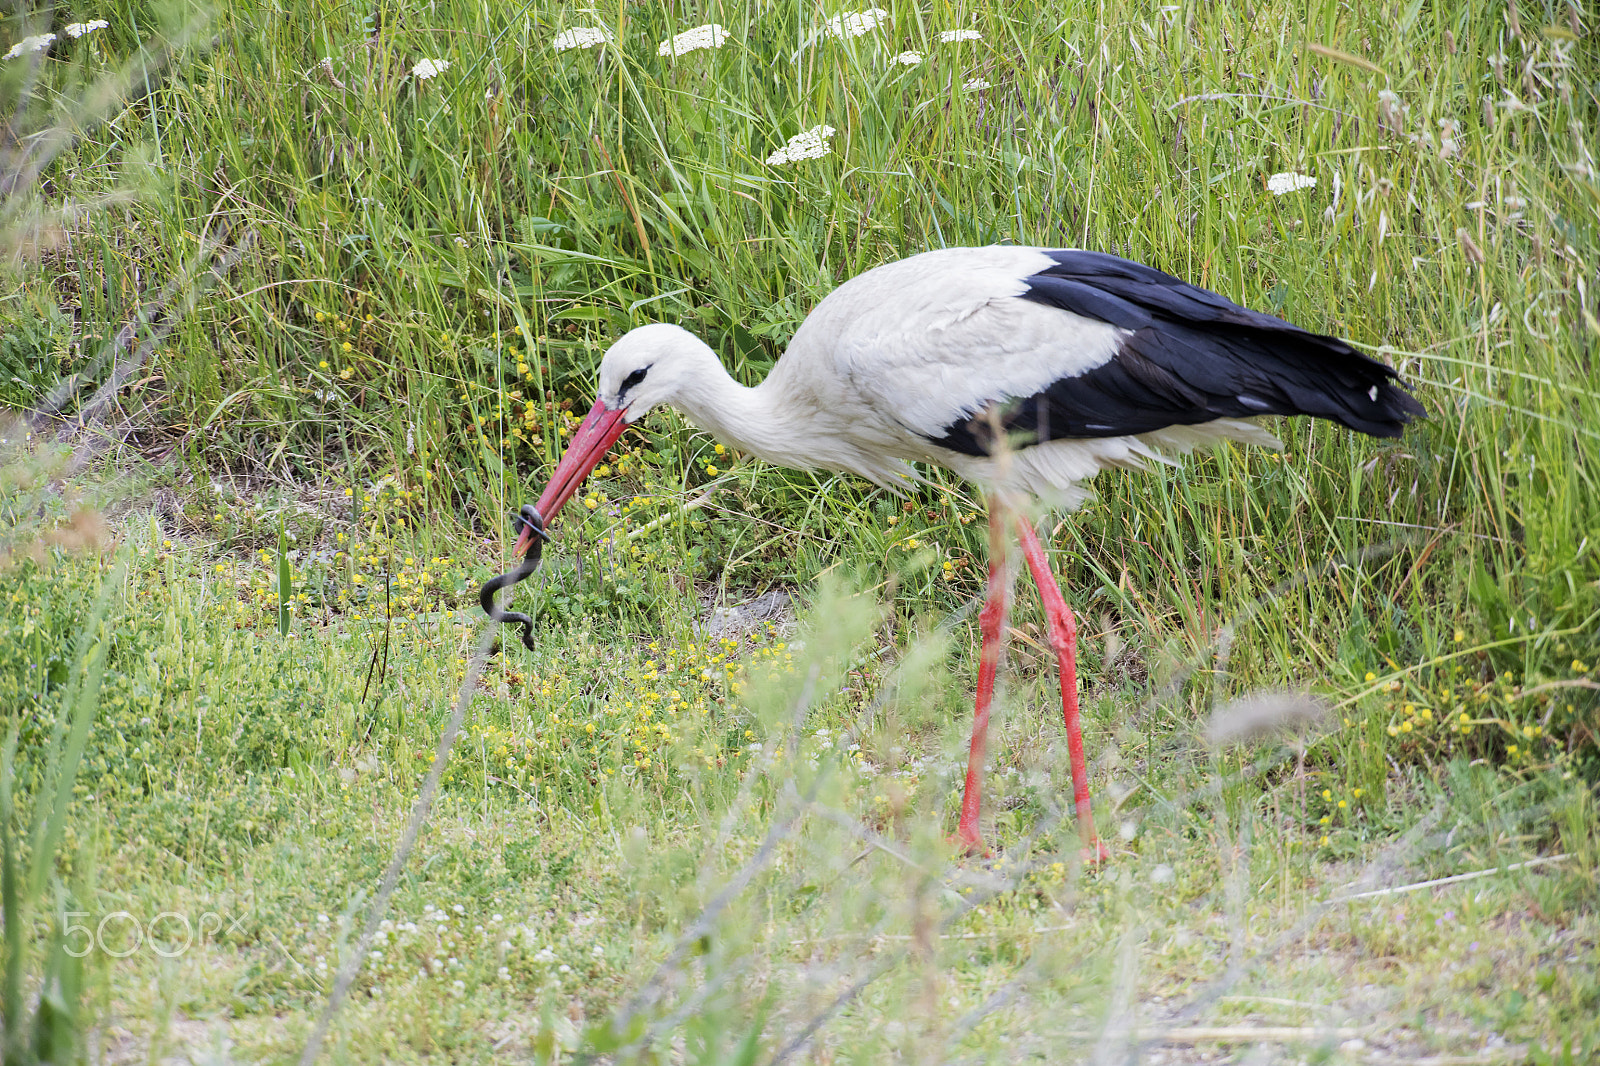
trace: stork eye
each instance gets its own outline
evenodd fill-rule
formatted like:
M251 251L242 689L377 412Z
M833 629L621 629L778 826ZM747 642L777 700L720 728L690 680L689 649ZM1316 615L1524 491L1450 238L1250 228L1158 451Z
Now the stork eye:
M619 391L619 397L625 394L629 389L643 381L647 373L648 367L644 367L635 370L625 377L621 384Z

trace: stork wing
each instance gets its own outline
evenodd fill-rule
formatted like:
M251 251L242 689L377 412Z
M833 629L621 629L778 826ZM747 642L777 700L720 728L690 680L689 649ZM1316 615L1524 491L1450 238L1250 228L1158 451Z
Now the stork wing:
M872 408L940 447L976 456L990 453L990 408L997 408L1013 447L1058 439L1136 435L1174 426L1269 414L1317 416L1375 436L1395 436L1423 408L1397 384L1395 372L1335 338L1314 334L1146 266L1103 253L996 247L932 252L870 271L840 288L820 305L795 339L798 346L815 318L820 332L832 333L836 373Z

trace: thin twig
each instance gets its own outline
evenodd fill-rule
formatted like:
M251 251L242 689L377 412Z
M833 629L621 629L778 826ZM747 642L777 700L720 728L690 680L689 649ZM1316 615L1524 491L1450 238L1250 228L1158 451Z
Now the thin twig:
M1239 99L1254 99L1324 110L1336 114L1345 114L1341 109L1296 97L1280 96L1263 93L1243 93L1218 92L1185 96L1167 107L1169 113L1184 105L1195 102L1206 102Z
M1080 927L1073 925L1056 925L1013 930L1001 930L955 934L940 934L935 939L946 941L988 940L1003 937L1019 937L1069 931ZM790 940L793 947L856 939L908 942L919 938L912 934L872 934L851 933Z
M1521 691L1514 694L1513 698L1522 699L1545 691L1575 688L1579 688L1591 690L1600 690L1600 683L1584 678L1547 682Z
M1436 532L1441 534L1454 532L1478 539L1500 544L1506 543L1503 538L1491 535L1431 525L1376 519L1346 515L1335 515L1333 520L1400 528Z
M1472 880L1496 874L1562 862L1572 857L1569 853L1554 856L1537 858L1500 867L1485 869L1394 887L1363 892L1334 898L1327 901L1329 905L1357 900L1402 894L1434 887Z
M1203 1027L1195 1026L1160 1030L1159 1036L1141 1038L1145 1043L1188 1044L1213 1042L1228 1043L1279 1043L1284 1042L1346 1040L1368 1035L1366 1030L1346 1027L1230 1026ZM1107 1036L1140 1041L1143 1029L1131 1026L1122 1030L1108 1031ZM1092 1031L1066 1031L1059 1034L1064 1039L1090 1039L1100 1035Z
M726 475L707 485L700 495L636 528L625 533L625 540L632 541L651 532L667 523L707 504L716 492L736 479L733 475Z

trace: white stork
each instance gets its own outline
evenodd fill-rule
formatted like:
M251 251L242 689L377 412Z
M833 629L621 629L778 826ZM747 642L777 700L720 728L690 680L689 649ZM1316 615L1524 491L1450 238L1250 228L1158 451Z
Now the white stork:
M1006 529L1014 530L1044 603L1050 642L1058 656L1076 812L1085 846L1102 856L1092 818L1076 691L1075 625L1023 506L1028 495L1068 509L1085 499L1084 483L1107 467L1133 467L1221 439L1280 447L1276 438L1250 420L1262 415L1311 415L1375 436L1394 437L1424 409L1402 388L1394 371L1335 338L1314 334L1132 261L1097 252L995 246L936 250L877 267L843 284L812 310L767 378L754 388L736 383L706 344L675 324L651 324L629 331L608 350L600 365L598 395L523 528L515 552L521 557L628 426L667 403L729 446L783 466L849 472L899 492L917 477L912 462L939 464L980 485L989 497L991 554L975 712L957 841L968 851L983 851L979 819L985 736L1010 591Z

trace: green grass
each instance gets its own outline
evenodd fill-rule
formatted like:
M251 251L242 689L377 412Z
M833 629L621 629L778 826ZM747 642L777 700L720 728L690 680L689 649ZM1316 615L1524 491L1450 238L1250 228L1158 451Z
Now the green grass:
M1083 624L1080 663L1098 820L1117 853L1103 870L1078 868L1043 620L1027 595L1017 608L986 817L1001 863L956 863L951 853L986 534L976 493L942 476L904 502L853 480L784 471L725 453L670 412L654 413L568 510L535 589L537 652L509 643L474 696L432 812L327 1047L339 1061L528 1057L771 1061L798 1039L815 1060L1088 1058L1108 1028L1245 1055L1262 1042L1325 1061L1441 1053L1541 1059L1600 1041L1595 879L1600 492L1596 492L1600 75L1592 16L1571 5L955 5L893 6L879 31L842 42L820 32L837 9L787 1L678 8L648 0L581 11L554 4L116 6L106 30L0 66L0 170L59 128L74 136L0 204L0 402L27 409L64 373L104 381L107 354L134 367L106 411L79 388L61 409L111 431L72 464L46 421L0 466L0 709L17 732L15 829L26 834L71 715L76 640L103 596L105 673L49 889L61 914L183 915L205 934L177 952L173 919L126 957L128 921L114 918L83 973L101 1048L156 1057L223 1046L240 1059L299 1055L401 835L475 643L477 584L504 567L506 516L539 488L615 334L654 319L690 325L749 383L763 375L809 307L849 275L926 247L1008 241L1113 250L1370 349L1413 381L1430 417L1390 443L1311 423L1280 424L1284 454L1226 448L1167 470L1103 474L1096 502L1052 526L1053 561ZM1241 694L1310 688L1333 709L1304 732L1211 748L1206 724ZM739 601L779 586L803 602L801 629L715 643L695 629L708 595ZM1562 854L1570 858L1453 885L1329 904L1352 893ZM797 131L833 125L832 153L785 167L763 161ZM656 42L711 20L730 32L723 48L663 59ZM126 549L125 575L87 553L98 511ZM604 24L618 44L554 53L555 32ZM26 973L41 973L65 920L40 924ZM1273 197L1265 178L1286 169L1316 176L1316 188ZM429 81L408 75L422 57L452 64ZM11 16L0 43L41 31Z

